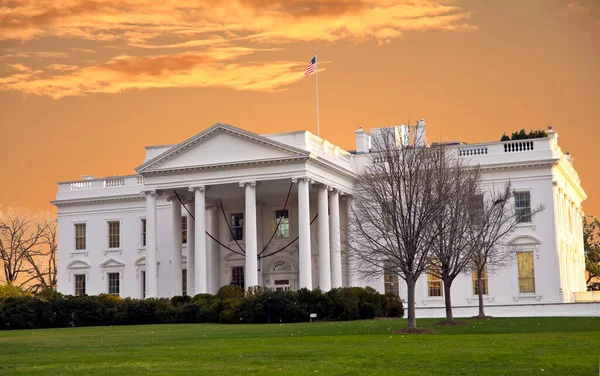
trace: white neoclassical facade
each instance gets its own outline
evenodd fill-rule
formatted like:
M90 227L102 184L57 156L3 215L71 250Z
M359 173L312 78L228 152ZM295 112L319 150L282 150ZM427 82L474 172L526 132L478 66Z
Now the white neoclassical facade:
M406 286L393 275L368 281L358 279L349 266L343 239L355 178L370 156L371 137L381 130L356 130L356 150L346 151L306 131L259 135L225 124L216 124L178 144L146 147L146 158L133 175L102 178L85 177L81 180L60 183L56 200L59 230L58 291L67 294L115 294L124 297L169 297L183 294L214 293L222 286L232 283L245 287L258 285L278 289L319 288L323 290L345 286L371 286L379 291L393 292L406 299ZM485 304L491 307L538 306L575 302L585 289L583 244L581 223L582 201L586 198L570 155L562 152L557 142L558 134L549 128L547 138L513 141L455 145L459 156L482 166L484 187L501 187L509 179L517 192L515 205L523 211L542 205L546 208L542 213L520 224L509 240L516 250L509 266L485 279ZM424 274L417 286L417 305L425 314L436 315L435 310L443 305L441 281ZM452 299L455 307L476 307L477 301L472 275L457 278L452 288ZM409 128L400 125L397 130L405 143L410 143ZM426 124L422 120L412 130L424 136Z

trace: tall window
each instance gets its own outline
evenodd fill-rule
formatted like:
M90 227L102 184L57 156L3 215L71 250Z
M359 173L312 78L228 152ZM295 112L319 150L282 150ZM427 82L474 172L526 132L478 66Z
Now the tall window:
M514 197L515 199L515 207L517 218L517 223L527 223L531 222L531 217L530 196L530 192L517 192Z
M231 284L232 284L245 288L244 283L244 267L242 266L235 266L231 268Z
M384 290L385 294L391 294L399 297L398 273L397 275L396 269L390 261L384 261Z
M534 265L533 252L517 252L518 264L519 288L519 293L535 293Z
M187 228L187 216L182 216L182 222L181 220L182 226L182 244L187 244L187 233L188 235Z
M280 224L277 228L276 235L277 238L289 238L289 214L288 210L277 210L275 214L276 220L275 225Z
M442 296L442 280L438 276L441 271L440 267L436 265L430 265L427 280L428 278L428 297L438 297ZM436 273L437 275L431 274Z
M233 239L231 240L243 240L243 213L235 213L231 214L231 227L233 234Z
M488 292L488 285L487 266L487 262L482 272L481 278L482 282L482 294L487 296ZM473 295L478 295L477 271L475 265L473 265L473 270L474 270L472 275Z
M120 222L118 221L109 221L108 224L108 238L109 248L119 248L120 246Z
M140 272L141 278L141 282L142 298L145 298L146 296L146 271L142 271Z
M142 219L141 220L141 243L144 248L146 245L146 219L144 218Z
M182 269L182 295L184 296L188 295L187 290L187 269Z
M86 294L86 275L84 274L76 274L75 276L74 274L75 280L75 296L82 296Z
M119 296L120 290L120 273L116 272L117 273L107 273L108 279L108 292L110 295L114 295Z
M86 248L86 225L85 223L81 223L79 224L75 224L75 249L78 250L85 250Z

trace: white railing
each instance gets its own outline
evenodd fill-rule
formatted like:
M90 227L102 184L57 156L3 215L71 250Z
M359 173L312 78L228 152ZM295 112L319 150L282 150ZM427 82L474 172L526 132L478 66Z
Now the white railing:
M76 181L78 182L73 182L69 183L69 190L72 191L77 191L91 189L92 183L91 181Z
M59 183L59 191L80 191L100 189L106 189L123 187L128 186L136 186L143 185L145 181L143 176L137 175L132 176L114 177L109 177L102 179L89 179L78 181Z
M459 156L468 156L483 155L488 154L488 146L486 145L480 145L476 146L458 147Z
M103 184L104 187L115 187L124 186L125 184L125 179L121 177L116 177L118 178L110 178L104 179Z
M517 141L505 142L504 145L504 152L506 153L515 152L530 151L534 150L534 141L530 139L528 140Z

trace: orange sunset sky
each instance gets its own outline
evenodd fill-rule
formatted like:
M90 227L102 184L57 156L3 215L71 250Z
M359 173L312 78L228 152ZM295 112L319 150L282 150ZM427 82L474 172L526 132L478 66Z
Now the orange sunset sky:
M33 210L55 210L48 202L56 197L57 181L76 180L83 174L99 176L131 174L144 158L144 145L178 143L217 122L226 122L261 134L306 129L315 132L315 76L302 77L314 49L318 47L321 136L342 147L354 149L354 129L376 127L426 118L428 140L497 141L504 132L555 127L564 152L571 152L588 198L584 203L584 212L600 216L600 194L597 157L600 141L600 0L313 0L179 0L174 2L145 0L0 0L0 208L23 207Z

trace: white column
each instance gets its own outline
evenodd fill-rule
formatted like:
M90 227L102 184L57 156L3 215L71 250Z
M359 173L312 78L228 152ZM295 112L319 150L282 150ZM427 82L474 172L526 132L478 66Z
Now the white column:
M181 204L177 197L169 197L172 205L172 254L171 258L172 280L172 296L178 296L182 295L182 218Z
M187 292L189 296L193 296L196 294L195 281L195 274L196 269L195 262L196 258L195 245L195 205L193 201L189 201L186 206L189 212L187 218L187 227L188 231L187 242Z
M355 259L354 259L350 249L348 249L348 262L347 271L348 287L354 287L358 286L358 282L357 277L355 270ZM352 242L351 225L352 219L352 214L353 196L346 196L345 204L346 216L346 231L348 235L347 240L349 243Z
M299 287L302 288L312 289L311 241L310 234L310 222L309 189L309 178L300 178L292 180L298 183L298 221L299 243Z
M214 240L207 236L206 239L207 243L208 261L208 274L209 278L208 289L209 293L214 294L218 291L219 287L219 245ZM218 222L217 207L213 205L207 205L207 231L212 236L218 239Z
M332 288L338 288L342 287L342 266L341 245L340 222L339 197L339 190L335 189L330 192L329 199L330 221L330 237L331 259L331 278Z
M331 290L331 275L330 252L330 244L328 202L328 187L321 184L318 188L318 239L319 261L319 288L323 291L327 291Z
M156 210L157 190L150 190L144 192L146 196L146 267L146 298L154 298L158 297L158 283L157 274L158 270L157 265L157 219Z
M207 262L206 241L206 216L205 209L206 205L205 194L205 186L196 186L189 188L194 191L195 199L195 250L196 254L195 261L195 294L208 292Z
M242 182L238 185L241 187L245 187L245 201L244 224L244 233L245 253L246 263L244 272L245 278L245 285L246 289L253 286L258 286L258 269L257 246L257 226L256 203L256 182Z

